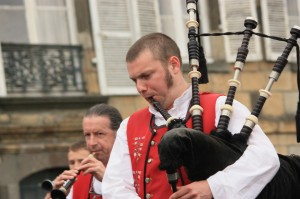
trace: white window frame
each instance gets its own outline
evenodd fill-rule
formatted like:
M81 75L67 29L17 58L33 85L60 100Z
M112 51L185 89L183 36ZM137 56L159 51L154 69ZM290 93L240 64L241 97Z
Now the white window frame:
M5 78L4 67L3 67L2 52L1 54L2 50L1 45L0 46L0 97L8 96L7 95L6 85Z

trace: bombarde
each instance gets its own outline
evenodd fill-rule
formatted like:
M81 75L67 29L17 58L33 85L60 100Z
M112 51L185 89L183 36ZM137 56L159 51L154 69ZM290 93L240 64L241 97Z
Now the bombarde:
M50 179L45 179L41 184L41 188L44 190L48 191L52 191L54 186L54 185L53 181L49 180Z
M72 178L74 179L66 180L64 183L61 187L57 189L53 189L51 192L51 198L54 199L66 199L67 194L69 190L75 182L76 181L76 177Z
M73 185L75 183L78 176L81 172L79 169L77 176L71 179L65 181L62 186L57 189L54 189L55 185L54 185L53 181L52 181L48 179L44 180L41 185L42 188L47 191L51 191L51 193L50 194L52 199L66 199L68 192ZM90 153L88 157L95 157L95 153Z
M70 180L66 180L63 185L59 188L58 189L54 189L55 186L53 181L52 181L48 179L44 180L41 185L41 188L49 192L50 192L51 198L54 199L66 199L67 194L69 190L75 182L76 181L76 177Z
M300 36L300 27L294 26L290 31L291 36L286 40L287 44L281 55L277 59L269 76L269 80L265 88L259 90L259 97L255 106L251 113L246 119L240 133L232 135L228 130L228 126L231 114L234 111L232 106L237 88L240 84L238 77L244 66L248 52L248 47L249 41L258 23L252 18L246 18L244 25L246 28L243 32L244 35L241 47L238 50L236 61L234 67L235 70L233 79L229 80L229 90L224 104L221 108L221 113L216 130L212 131L210 135L202 133L202 115L203 110L200 104L198 93L198 84L194 91L193 82L202 76L198 72L199 63L197 62L196 57L198 47L195 44L196 30L198 23L194 22L197 5L197 1L187 0L187 7L191 22L186 22L189 29L189 37L192 47L188 45L191 69L192 71L189 76L192 80L192 86L193 94L190 112L193 118L193 112L196 113L196 120L200 119L201 123L196 121L196 129L187 129L184 124L178 125L178 128L173 128L163 135L158 147L160 162L160 170L166 170L169 174L168 170L175 171L183 166L190 181L196 181L205 180L210 176L232 164L239 159L246 149L248 140L255 126L258 122L258 118L265 102L271 95L271 89L273 84L278 80L280 75L287 63L288 56L295 45L298 48L297 40ZM272 180L266 185L257 198L300 198L300 157L296 155L292 155L286 156L278 154L280 162L280 168ZM163 113L166 120L175 120L166 111L156 108L159 112ZM173 188L176 181L173 177L173 184L171 184L173 191L177 190ZM195 101L193 96L198 96ZM155 103L156 107L160 104Z

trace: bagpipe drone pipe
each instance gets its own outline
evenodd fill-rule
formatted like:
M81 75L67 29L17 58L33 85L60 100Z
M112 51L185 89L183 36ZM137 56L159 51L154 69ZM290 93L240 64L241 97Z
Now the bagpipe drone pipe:
M153 105L163 116L166 119L169 130L162 138L158 146L160 162L160 170L166 170L169 182L174 192L176 191L176 184L179 177L177 173L178 169L183 166L188 176L189 180L194 181L206 180L210 176L222 170L233 163L238 160L247 148L247 141L254 127L258 122L258 118L264 104L267 99L271 95L270 91L274 82L277 81L280 75L287 63L287 59L294 45L297 51L298 81L298 89L299 87L299 48L296 40L300 37L300 27L295 26L290 30L291 36L288 40L253 32L258 23L252 18L247 18L244 23L246 28L243 32L237 33L230 33L200 34L205 36L212 35L214 36L236 34L242 34L244 35L241 47L238 50L236 61L234 67L235 71L233 79L229 80L229 89L225 103L221 109L221 115L216 129L208 135L202 132L202 108L200 104L198 85L201 75L200 64L207 64L203 61L204 55L198 55L204 52L200 43L199 25L197 15L197 1L193 0L187 0L187 9L190 16L190 21L186 22L189 29L189 41L188 46L191 70L189 75L191 79L192 89L192 99L190 111L193 125L193 129L186 128L180 119L174 118L161 108L159 104L153 100ZM230 121L230 116L233 110L232 106L235 95L236 89L239 84L238 77L243 68L248 52L248 46L250 38L253 34L264 37L285 41L287 44L281 55L277 59L269 76L269 80L265 88L259 91L260 95L254 108L251 113L245 120L244 125L239 133L232 135L228 130L228 125ZM272 180L266 185L257 198L300 198L300 157L296 155L284 155L278 154L280 164L280 168ZM296 117L297 140L299 143L299 108Z

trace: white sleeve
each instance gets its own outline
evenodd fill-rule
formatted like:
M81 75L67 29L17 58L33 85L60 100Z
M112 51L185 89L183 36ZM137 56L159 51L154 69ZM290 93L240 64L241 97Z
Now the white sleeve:
M126 129L127 131L127 124L129 117L121 123L119 130L118 128L116 139L113 146L109 161L106 168L102 183L102 194L104 199L123 199L127 198L134 199L138 199L140 198L136 192L135 188L133 184L134 180L133 179L132 169L128 146Z
M248 141L248 147L240 158L233 164L227 167L222 171L220 171L207 179L214 198L217 199L221 198L224 199L234 199L247 198L251 199L256 197L270 180L272 179L278 170L280 165L278 156L274 146L258 125L256 125ZM246 117L250 115L249 111L245 106L234 100L233 106L234 110L228 127L229 131L234 134L239 133L245 122ZM218 98L216 105L216 119L215 123L217 124L220 114L220 107L225 101L225 97L223 96Z

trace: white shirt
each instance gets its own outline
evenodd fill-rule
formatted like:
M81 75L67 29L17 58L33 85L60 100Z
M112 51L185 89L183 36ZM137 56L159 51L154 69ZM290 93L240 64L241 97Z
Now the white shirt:
M267 183L271 180L278 170L280 165L277 153L271 142L258 125L256 125L248 141L248 147L240 158L233 164L211 176L207 179L214 198L217 199L253 199L258 195ZM103 195L104 199L136 199L140 198L137 194L133 185L133 177L131 167L131 161L129 153L126 131L129 118L126 118L121 124L119 129L117 135L103 179ZM245 118L251 114L245 106L235 100L233 104L234 109L228 129L232 134L239 133L245 122ZM185 118L191 97L191 88L189 88L182 96L175 100L173 108L168 111L171 115L177 118ZM216 114L215 125L217 126L218 120L221 112L220 108L225 102L226 97L222 96L217 99L215 108ZM158 125L166 124L164 118L151 105L148 110L155 115L155 123Z
M92 183L93 189L95 193L100 194L102 194L102 183L99 181L94 177L93 176ZM73 197L73 186L72 186L69 193L66 198L67 199L72 199Z

